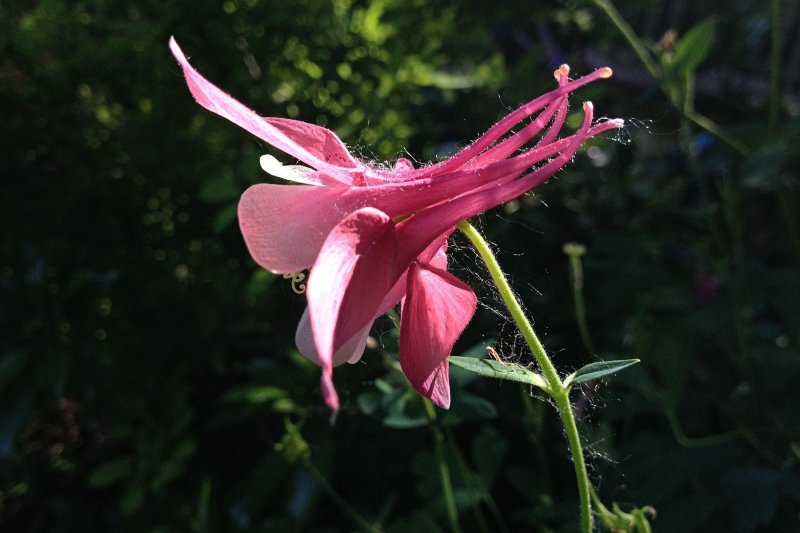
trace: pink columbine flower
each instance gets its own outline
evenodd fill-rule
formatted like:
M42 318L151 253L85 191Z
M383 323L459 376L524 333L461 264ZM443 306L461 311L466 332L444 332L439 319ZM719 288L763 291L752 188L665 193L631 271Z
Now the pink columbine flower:
M612 73L607 67L570 82L566 64L555 72L558 87L513 111L469 146L445 161L417 169L406 159L400 159L390 168L378 167L353 157L339 138L329 130L306 122L259 116L206 80L191 66L173 38L169 46L182 67L192 96L203 106L309 166L284 166L271 156L261 157L265 171L299 185L258 184L246 190L239 203L239 224L252 257L261 266L275 273L290 273L310 267L307 295L308 307L300 321L296 336L299 351L322 366L321 389L326 402L334 411L340 406L332 379L333 366L360 359L372 322L400 301L401 307L400 366L416 390L444 409L450 405L448 354L474 313L477 301L472 289L447 271L446 240L459 222L526 193L565 165L588 137L623 126L621 119L594 123L591 103L584 104L584 123L574 135L558 138L567 113L569 92ZM536 117L514 134L509 131L538 112Z

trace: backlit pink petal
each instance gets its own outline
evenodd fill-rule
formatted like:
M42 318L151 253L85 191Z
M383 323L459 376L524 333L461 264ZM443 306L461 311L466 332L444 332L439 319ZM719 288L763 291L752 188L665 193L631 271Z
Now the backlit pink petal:
M307 287L309 311L315 342L323 369L333 364L333 354L355 334L371 323L383 301L401 275L394 270L397 247L393 222L386 214L373 208L365 208L354 212L343 219L328 235L311 270Z
M485 151L472 160L468 165L471 168L478 168L490 162L505 159L522 147L542 131L554 115L567 107L567 97L563 96L550 103L545 110L523 129L512 136ZM562 122L556 121L548 131L548 136L556 136L561 128ZM539 145L548 145L552 138L546 142L542 140Z
M263 118L237 101L207 80L192 67L175 40L171 38L169 43L171 51L182 67L190 91L200 105L234 123L278 149L292 156L322 172L326 183L333 185L337 183L351 184L354 174L363 170L363 165L351 156L339 138L331 131L315 125L287 119Z
M334 386L332 378L332 367L328 366L323 368L320 383L321 392L325 402L332 411L337 412L340 406L339 399Z
M447 246L447 241L445 240L443 244L437 249L435 254L430 261L426 261L420 257L418 260L424 262L428 262L429 265L438 269L446 271L448 265L446 252ZM422 258L425 254L423 251Z
M442 162L419 170L420 175L426 175L448 171L465 163L477 156L520 122L556 99L569 93L580 87L599 79L611 77L612 73L611 68L600 68L590 74L569 82L562 84L557 88L525 104L506 116L494 125L485 133L473 143L454 156Z
M368 335L372 325L372 321L366 326L352 337L352 338L337 349L332 358L333 366L338 366L345 363L355 363L359 361L364 352ZM303 356L315 363L321 366L322 364L315 345L309 315L308 308L306 308L298 324L295 336L295 342L298 349Z
M461 221L520 196L550 177L573 157L582 143L589 137L593 110L592 104L587 101L584 105L584 121L579 131L559 155L541 167L520 178L496 187L486 187L415 215L397 224L397 241L403 243L397 265L409 265L419 253L429 245L431 235L441 234ZM619 122L610 121L597 126L606 125L606 129L621 127Z
M270 271L280 273L289 273L308 268L314 261L321 246L331 229L341 220L343 213L335 203L340 194L337 190L327 187L292 185L258 184L247 189L241 198L238 207L239 224L249 252L257 264Z
M363 170L365 166L358 160L353 157L339 137L334 133L326 128L309 123L285 118L268 117L263 119L293 141L304 148L317 159L344 169Z
M444 409L450 406L449 370L447 358L450 354L454 344L465 328L475 311L477 299L470 287L445 271L422 263L415 263L409 268L407 293L402 308L400 339L400 362L404 373L419 392Z

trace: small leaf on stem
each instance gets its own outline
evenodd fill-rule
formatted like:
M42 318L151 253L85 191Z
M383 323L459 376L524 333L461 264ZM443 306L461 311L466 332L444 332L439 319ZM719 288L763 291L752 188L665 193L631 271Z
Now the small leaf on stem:
M542 376L523 367L512 363L508 363L487 359L478 359L467 357L463 357L451 356L449 359L450 363L467 370L481 375L485 377L515 381L535 386L549 392L547 384Z
M604 361L596 362L588 364L569 376L564 381L564 386L569 387L574 384L592 380L612 374L640 362L640 359L624 359L626 360Z

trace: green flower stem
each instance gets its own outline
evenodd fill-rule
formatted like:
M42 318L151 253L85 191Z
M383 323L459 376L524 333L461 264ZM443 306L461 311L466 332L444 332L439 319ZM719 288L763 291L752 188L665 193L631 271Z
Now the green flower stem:
M746 144L734 137L712 120L705 116L691 109L682 109L681 111L687 119L704 129L724 142L737 151L740 155L745 156L749 155L750 149Z
M461 533L458 517L458 510L456 505L450 472L446 460L444 449L444 436L438 425L436 413L432 404L428 399L422 398L426 413L429 419L429 426L433 435L434 447L448 518L451 528L454 533Z
M616 8L611 0L593 0L595 5L604 12L609 19L628 42L650 75L656 80L661 82L661 69L652 56L649 50ZM673 100L666 88L662 86L663 90L673 105L689 120L718 138L744 156L748 155L749 151L748 146L730 134L709 118Z
M581 527L582 533L592 533L592 520L590 494L590 485L577 426L569 399L569 388L564 386L554 366L524 313L488 243L468 221L462 221L457 228L469 239L484 262L515 322L530 348L548 384L548 392L555 400L566 434L575 470L580 502Z
M607 0L594 0L594 3L600 8L623 35L652 77L658 79L660 78L660 68L652 58L649 51L639 38L631 27L619 12L611 1Z
M581 256L585 254L586 250L585 246L575 243L568 243L563 246L564 253L569 256L573 298L576 320L583 343L588 352L593 353L596 351L592 341L587 322L585 301L583 295L583 272Z
M553 364L526 317L489 245L476 229L467 221L463 221L457 227L470 240L486 265L493 280L497 287L499 292L527 343L530 347L549 386L554 393L563 388L562 383Z

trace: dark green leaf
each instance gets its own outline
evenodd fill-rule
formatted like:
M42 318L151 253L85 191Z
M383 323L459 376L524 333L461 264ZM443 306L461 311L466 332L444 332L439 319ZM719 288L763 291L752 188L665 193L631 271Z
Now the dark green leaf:
M497 417L497 409L493 403L486 399L467 392L462 390L458 394L453 396L451 405L449 410L444 413L441 419L443 424L453 426L469 420L491 419Z
M625 359L627 360L605 361L591 363L583 367L568 377L564 382L565 386L600 378L615 373L641 361L638 359Z
M124 458L106 463L95 469L89 477L89 483L96 487L105 487L113 484L127 477L132 470L133 462L133 458Z
M451 356L449 359L452 364L483 376L498 379L515 381L535 386L545 390L549 390L543 377L536 373L515 364L486 359L476 359L464 357Z
M674 54L671 63L671 68L673 77L680 77L696 69L705 60L709 53L715 40L716 28L716 20L712 19L707 19L692 27L675 45Z
M261 404L273 401L278 399L287 397L288 393L284 389L272 386L243 386L231 389L224 397L225 401L230 402L241 402L253 404Z
M220 233L226 229L235 219L237 215L237 204L233 203L226 206L217 213L214 219L213 228L215 233Z
M208 203L225 203L238 198L241 193L241 188L237 183L232 173L226 173L221 176L205 183L200 192L199 198Z
M488 425L483 427L474 439L472 443L472 450L473 458L477 473L481 479L483 488L487 488L491 486L497 475L500 471L501 466L508 448L508 444L501 434L491 426Z
M462 389L471 382L481 376L458 366L452 365L450 371L450 379L451 389L456 390ZM486 347L495 345L495 340L491 338L482 341L461 352L459 356L465 358L480 359L486 356Z

